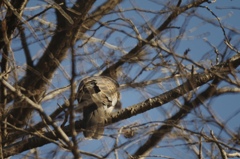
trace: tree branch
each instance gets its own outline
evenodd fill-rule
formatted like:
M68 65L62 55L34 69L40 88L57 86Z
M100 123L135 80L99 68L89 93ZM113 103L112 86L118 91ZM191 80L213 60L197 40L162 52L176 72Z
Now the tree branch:
M170 118L165 121L163 126L159 127L159 129L154 131L152 136L140 147L138 149L134 154L133 156L136 157L140 158L141 156L145 156L149 155L152 150L165 136L167 134L175 127L173 126L179 124L180 120L187 116L191 111L199 106L206 100L210 98L215 93L217 85L219 82L219 80L217 79L212 82L212 83L206 90L201 93L191 102L185 102L184 106L174 115Z
M3 0L7 7L8 7L5 19L7 24L6 23L7 29L7 37L10 38L15 29L21 20L21 17L23 10L25 7L28 1L29 0L15 0L11 1L12 3L6 0ZM0 34L0 48L1 50L4 46L4 42L3 40L4 36L2 32Z
M74 25L69 24L68 21L60 12L56 11L58 23L57 27L55 32L56 32L41 58L35 67L35 70L25 76L19 84L27 91L23 91L23 95L24 94L29 97L36 102L39 102L40 97L42 97L43 93L46 91L47 85L51 79L55 71L59 66L61 61L65 58L67 54L67 50L69 49L72 44L74 44L77 38L76 34L78 33L79 28L81 28L88 12L91 8L95 0L81 0L78 5L74 5L73 9L80 11L80 15L73 14L64 10L68 13L71 14L74 20ZM30 106L28 106L24 103L20 102L18 99L14 103L15 110L14 108L9 114L8 122L18 127L22 127L25 123L26 119L30 117L33 110ZM22 108L22 105L25 105L25 108ZM80 6L77 9L76 6Z
M78 0L70 12L66 8L63 13L67 13L71 15L72 19L74 19L74 24L72 25L68 24L69 19L65 19L62 14L63 10L61 13L56 11L58 23L57 27L56 32L46 50L32 72L28 74L23 78L19 84L25 88L28 92L23 92L25 95L38 102L43 93L46 89L47 84L49 84L52 77L55 71L59 66L60 62L67 56L67 51L71 45L75 43L77 39L93 25L98 20L107 13L113 9L116 5L123 0L114 0L108 1L92 14L91 19L86 20L86 15L95 1L95 0L86 1L84 0ZM23 110L20 106L19 109L14 109L10 112L8 121L12 124L17 126L21 126L25 124L18 121L24 121L29 117L33 109L27 108ZM17 105L24 105L18 102L14 102L19 104ZM72 11L77 11L78 14L76 14ZM60 5L63 7L64 9L64 5ZM101 13L102 15L98 15Z
M219 65L217 65L205 71L205 73L195 75L184 83L174 89L135 105L128 107L117 112L113 114L105 121L105 125L109 125L117 122L131 117L135 115L139 114L156 107L159 107L171 101L200 86L205 84L211 80L218 78L218 73L224 74L228 74L233 68L237 68L240 64L240 56L236 55L227 61ZM162 130L166 130L170 131L174 125L172 123L176 124L184 117L203 100L207 99L208 96L212 95L212 91L216 89L214 85L219 81L214 80L213 85L210 85L209 90L204 92L198 96L195 100L190 103L186 103L183 109L182 109L176 114L168 120L169 125L165 125L159 128L158 133ZM13 145L7 146L9 147L4 147L3 151L4 157L7 157L30 149L42 146L46 144L50 143L50 141L42 138L37 137L33 137L26 140L18 142ZM54 140L58 139L54 132L48 132L43 135ZM75 127L78 132L81 132L82 125L82 121L75 121ZM71 130L69 125L63 128L63 131L67 134L65 135L71 136L70 130ZM141 155L146 153L150 149L146 149L146 151L136 152L135 155ZM157 135L159 137L157 141L161 140L165 133L162 133L162 135ZM156 139L156 133L154 137ZM2 80L1 75L0 80ZM199 97L204 97L203 99Z
M191 3L179 8L179 7L174 8L174 9L167 19L158 27L156 31L154 31L145 39L139 39L138 38L139 42L134 48L130 50L128 54L124 55L120 60L109 67L102 72L102 75L109 76L110 76L115 79L117 78L117 75L115 71L116 71L118 67L120 67L125 63L129 61L139 53L143 50L146 45L149 44L151 45L151 40L153 40L153 38L164 30L168 28L169 24L175 19L182 13L189 9L194 8L192 7L197 7L203 3L208 1L206 0L197 0L199 1L191 2Z

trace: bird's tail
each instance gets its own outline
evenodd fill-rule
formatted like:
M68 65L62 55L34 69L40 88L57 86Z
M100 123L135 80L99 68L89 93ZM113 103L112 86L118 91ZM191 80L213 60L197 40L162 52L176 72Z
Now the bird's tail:
M104 121L106 114L106 113L103 107L97 107L96 105L92 105L87 108L89 109L84 109L83 114L83 124L85 131L84 129L83 133L86 138L93 139L100 139L102 137L104 130Z

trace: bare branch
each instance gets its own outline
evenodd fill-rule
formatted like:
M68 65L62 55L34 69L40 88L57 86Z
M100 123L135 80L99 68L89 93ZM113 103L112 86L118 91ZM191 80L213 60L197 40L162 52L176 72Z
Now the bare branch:
M221 73L228 73L229 65L236 67L240 64L240 56L235 56L227 62L221 64L213 67L213 68L208 70L205 74L200 74L196 75L190 80L172 90L158 96L149 99L143 102L121 110L117 112L112 115L105 121L105 126L123 120L151 109L155 107L158 107L172 100L181 96L197 87L207 83L209 81L217 78L216 73L214 72L217 68L222 70ZM166 121L167 124L159 128L146 143L146 144L139 148L133 156L145 155L143 156L148 155L153 146L155 146L164 136L164 135L172 130L173 126L178 124L180 120L186 116L190 111L198 106L205 100L206 100L214 94L216 90L216 86L219 81L215 79L210 86L191 102L186 102L183 108L177 113ZM39 138L35 137L37 138L31 138L26 142L20 142L16 143L17 147L22 147L18 149L21 151L15 151L11 149L13 148L8 147L4 148L4 157L10 156L17 153L28 150L31 144L30 148L42 146L50 142L44 139ZM75 127L78 132L81 132L82 124L82 120L75 122ZM46 137L56 140L57 138L53 135L53 131L45 134ZM67 135L71 135L70 126L65 126L64 131ZM161 135L158 134L161 132Z

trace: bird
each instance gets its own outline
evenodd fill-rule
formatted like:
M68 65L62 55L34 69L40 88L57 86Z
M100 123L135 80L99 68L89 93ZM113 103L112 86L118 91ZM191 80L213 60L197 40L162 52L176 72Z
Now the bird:
M84 78L80 83L78 89L76 97L78 101L78 105L79 109L81 109L83 113L83 134L85 138L90 139L98 139L102 138L104 131L104 124L105 120L114 110L122 108L121 107L119 85L115 80L110 77L106 76L92 76L90 77Z

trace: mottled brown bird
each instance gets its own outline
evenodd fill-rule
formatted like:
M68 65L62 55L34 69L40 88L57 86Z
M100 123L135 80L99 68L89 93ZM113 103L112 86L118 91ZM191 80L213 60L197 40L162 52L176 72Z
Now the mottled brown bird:
M89 77L84 79L80 82L76 98L78 99L79 105L78 107L83 110L83 126L84 130L83 133L86 138L92 139L98 139L102 137L104 130L104 122L106 118L114 109L118 109L121 108L120 95L119 91L118 90L119 84L113 79L109 77L105 76L92 76L94 77Z

